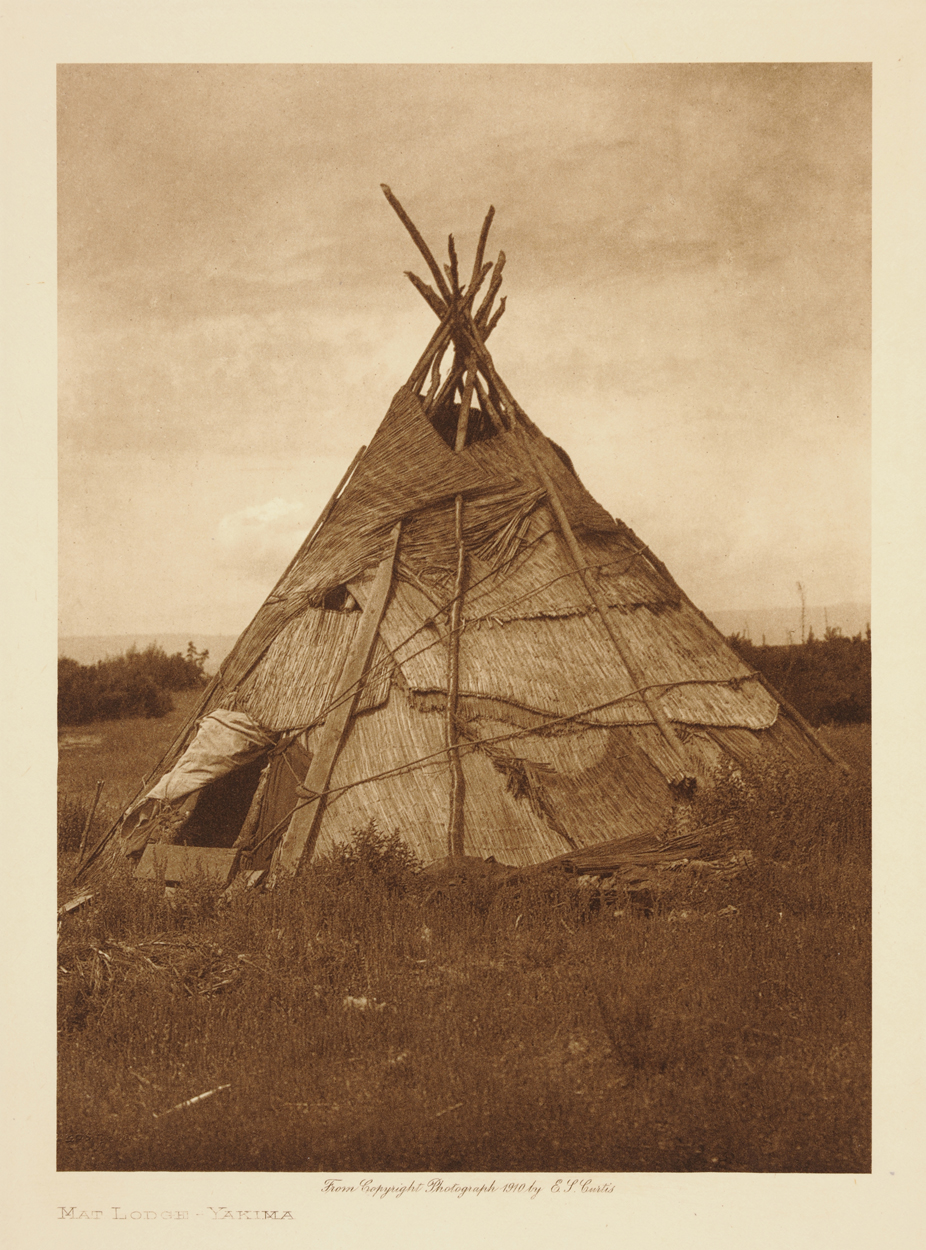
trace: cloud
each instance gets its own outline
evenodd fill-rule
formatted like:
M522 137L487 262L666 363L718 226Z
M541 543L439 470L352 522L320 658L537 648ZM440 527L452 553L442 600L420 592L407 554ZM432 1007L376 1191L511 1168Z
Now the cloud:
M830 561L837 599L855 597L856 570L867 549L866 491L869 327L869 69L851 65L655 65L65 66L59 95L60 328L63 566L109 601L125 591L107 572L118 546L159 610L184 564L196 560L181 602L230 603L274 584L359 444L366 443L431 333L434 318L400 275L423 264L377 189L388 181L439 256L452 229L465 272L488 203L497 207L488 255L506 248L508 312L491 344L500 371L532 416L568 451L594 494L646 536L674 569L670 547L699 574L705 601L759 603L763 586L783 586ZM206 592L203 571L214 557L218 575Z
M247 507L222 517L217 526L216 537L219 560L224 567L235 570L239 574L266 584L268 590L296 552L311 527L312 521L305 503L277 497L260 504Z
M294 307L287 312L217 314L179 321L153 314L143 321L94 329L81 328L61 334L59 419L62 444L69 455L133 450L172 460L216 453L248 457L269 453L350 455L382 416L392 395L417 359L434 317L424 308L424 319L412 302L417 319L369 307L363 314L351 307L322 310Z

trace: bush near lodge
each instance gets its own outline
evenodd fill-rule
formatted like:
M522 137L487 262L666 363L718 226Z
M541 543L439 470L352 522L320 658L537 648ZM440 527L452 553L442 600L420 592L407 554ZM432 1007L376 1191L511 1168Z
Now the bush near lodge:
M804 643L778 646L756 645L736 633L726 640L747 664L764 674L779 693L793 705L813 725L830 724L841 725L871 723L871 641L870 628L864 636L845 637L838 628L828 628L823 639L815 638L812 631Z
M169 655L155 643L140 651L133 647L120 656L107 658L92 665L83 665L68 657L60 657L58 663L58 726L86 724L93 721L118 719L135 716L162 717L173 709L171 693L205 685L204 665L209 651L198 652L191 641L185 655L179 652Z

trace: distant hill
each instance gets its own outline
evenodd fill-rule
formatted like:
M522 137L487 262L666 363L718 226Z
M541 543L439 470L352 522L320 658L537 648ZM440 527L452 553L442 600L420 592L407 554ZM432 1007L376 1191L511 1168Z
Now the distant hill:
M93 664L100 660L124 654L133 644L139 651L156 642L169 656L178 652L185 653L191 640L198 651L208 650L209 656L205 666L205 672L213 673L235 643L236 635L206 635L190 632L181 634L135 634L92 636L63 636L59 638L58 651L59 656L66 656L83 664Z
M780 608L704 611L712 622L726 637L737 632L757 645L786 645L790 642L797 643L801 642L801 612L799 604L793 607ZM840 629L845 636L850 637L860 633L864 636L871 619L871 606L866 603L850 602L823 607L807 606L805 617L805 634L812 629L815 636L822 639L827 626Z

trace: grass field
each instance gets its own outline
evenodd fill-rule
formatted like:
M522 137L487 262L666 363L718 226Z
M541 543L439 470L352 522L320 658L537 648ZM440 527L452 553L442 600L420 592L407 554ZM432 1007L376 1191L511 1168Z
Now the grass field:
M59 945L59 1170L618 1171L864 1172L870 1168L870 730L854 726L824 732L854 767L851 776L768 767L747 780L729 776L714 795L697 800L704 820L735 816L735 845L753 850L756 866L735 879L672 872L648 909L557 877L494 891L475 882L433 893L387 840L367 838L349 863L315 870L291 888L224 901L208 888L188 889L174 906L123 872L103 881L93 902L63 919ZM99 829L131 794L184 713L181 705L169 719L94 725L86 733L94 742L61 750L60 785L75 828L99 777L107 776ZM65 884L74 853L64 852L61 867ZM211 1097L175 1110L179 1104L213 1090Z

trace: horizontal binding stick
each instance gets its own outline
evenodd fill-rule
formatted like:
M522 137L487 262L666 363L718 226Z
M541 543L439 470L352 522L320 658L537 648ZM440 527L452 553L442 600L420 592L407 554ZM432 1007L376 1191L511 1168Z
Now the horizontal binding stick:
M800 731L821 751L828 760L846 774L852 771L849 765L825 743L805 718L780 694L763 674L757 671L758 680L766 691L795 723ZM697 607L678 583L664 563L652 552L648 546L642 545L642 553L658 573L673 587L683 600L718 636L722 637L721 633L701 609ZM639 542L632 530L630 531L635 540Z

